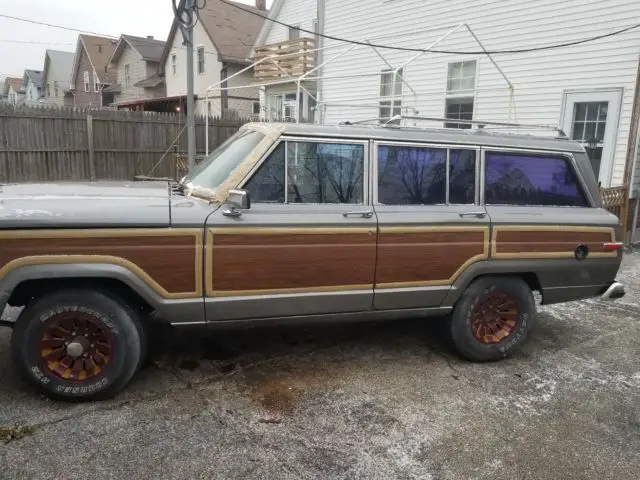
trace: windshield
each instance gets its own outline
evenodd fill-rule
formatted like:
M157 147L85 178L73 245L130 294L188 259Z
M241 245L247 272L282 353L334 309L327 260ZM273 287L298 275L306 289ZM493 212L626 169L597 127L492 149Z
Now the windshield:
M185 177L182 183L190 189L213 191L219 187L247 157L254 148L264 139L265 135L260 132L252 130L241 130L228 139L198 164L190 174Z

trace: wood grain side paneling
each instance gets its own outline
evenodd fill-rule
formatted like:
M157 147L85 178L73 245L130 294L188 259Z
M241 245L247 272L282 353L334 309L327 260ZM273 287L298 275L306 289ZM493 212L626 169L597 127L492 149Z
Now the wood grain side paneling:
M376 235L364 229L346 231L337 229L335 231L310 229L306 232L271 229L247 229L246 231L226 232L222 230L208 231L207 243L207 295L212 296L224 296L281 293L300 293L318 291L373 288L376 248Z
M170 298L202 296L202 243L200 230L188 231L178 235L176 231L164 230L149 230L61 231L57 232L37 231L6 232L0 235L0 278L16 266L52 263L106 263L119 264L137 274L162 296ZM8 235L20 235L19 239Z
M615 242L615 232L612 228L564 227L509 226L505 227L496 226L493 231L492 246L492 258L570 258L574 256L574 251L578 245L587 245L591 257L617 257L617 252L603 252L602 243Z
M379 238L376 278L376 288L394 288L445 285L451 284L460 273L470 264L488 258L488 228L449 229L445 227L432 229L418 228L414 230L382 229Z

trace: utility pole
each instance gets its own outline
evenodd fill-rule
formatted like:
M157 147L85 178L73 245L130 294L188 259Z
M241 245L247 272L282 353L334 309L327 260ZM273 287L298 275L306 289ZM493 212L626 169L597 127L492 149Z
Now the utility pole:
M187 77L187 127L188 149L188 172L191 173L195 165L195 156L196 146L195 131L194 92L194 71L193 28L196 22L196 18L197 12L195 6L195 0L181 0L184 4L184 11L179 13L181 16L179 25L183 36L183 44L186 48L187 62L186 61ZM182 17L183 12L187 13L186 18ZM188 19L188 22L184 21Z

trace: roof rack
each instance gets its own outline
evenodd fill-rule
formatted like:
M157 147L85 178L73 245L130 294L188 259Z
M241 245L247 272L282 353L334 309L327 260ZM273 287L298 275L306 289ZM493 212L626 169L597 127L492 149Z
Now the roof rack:
M386 127L391 127L398 128L398 126L392 123L401 120L434 121L450 123L476 125L481 129L485 126L492 126L514 128L537 129L551 130L556 132L558 134L556 138L569 139L565 133L561 128L549 125L512 123L488 121L455 119L451 118L431 117L417 116L397 115L390 118L387 122L383 124Z

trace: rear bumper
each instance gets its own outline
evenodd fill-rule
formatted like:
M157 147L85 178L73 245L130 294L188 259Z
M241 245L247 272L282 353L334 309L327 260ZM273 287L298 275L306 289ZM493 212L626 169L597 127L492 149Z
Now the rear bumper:
M621 298L625 296L626 292L623 284L616 281L611 284L601 296L602 299L609 300L613 300Z

